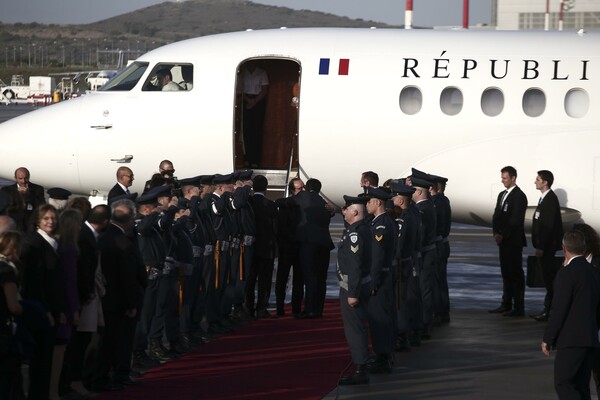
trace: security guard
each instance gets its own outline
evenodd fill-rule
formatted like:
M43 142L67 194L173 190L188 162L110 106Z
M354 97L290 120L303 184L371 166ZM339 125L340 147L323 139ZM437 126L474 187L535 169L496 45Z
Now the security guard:
M369 322L372 340L372 345L376 355L368 364L369 373L391 373L392 365L391 356L393 352L396 338L396 317L395 300L393 286L394 276L393 278L392 264L395 253L397 235L395 222L385 211L386 202L392 196L382 188L367 188L366 195L370 199L366 204L367 212L373 216L370 226L372 242L371 281L371 298L369 304Z
M338 248L337 272L340 289L339 296L345 334L356 369L352 374L342 377L338 383L344 385L366 384L370 381L366 365L369 356L368 343L368 303L371 296L371 278L370 273L371 251L371 235L369 227L364 221L365 211L365 204L369 201L368 197L353 197L343 196L346 203L342 212L347 225Z
M436 282L438 257L437 248L437 227L435 207L429 196L429 188L432 184L428 181L411 175L411 179L412 187L416 189L413 195L413 200L420 211L422 224L422 232L421 249L422 265L420 277L420 283L423 306L423 322L422 339L429 339L431 336L431 332L436 305L439 304L439 286Z
M393 201L395 208L400 211L396 221L398 228L398 237L396 254L398 315L398 334L395 351L410 351L409 333L421 330L422 309L421 296L419 282L419 260L415 256L418 250L420 226L420 215L418 211L412 204L412 195L416 189L397 181L392 181L390 186L393 196Z

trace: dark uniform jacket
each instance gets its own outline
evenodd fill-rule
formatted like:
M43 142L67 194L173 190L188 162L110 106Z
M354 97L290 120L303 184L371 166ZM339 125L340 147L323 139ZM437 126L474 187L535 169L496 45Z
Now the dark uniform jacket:
M584 257L580 256L571 260L569 264L558 271L554 284L554 292L549 321L544 336L543 341L558 348L575 347L598 347L598 329L600 321L600 271L587 262Z
M363 219L348 226L345 231L341 239L338 249L338 279L342 282L340 286L347 290L349 297L360 298L361 281L370 274L371 266L371 236L369 227Z
M370 223L371 237L371 267L372 289L377 290L383 283L383 278L385 273L390 273L396 249L396 244L397 234L395 221L386 213L382 213L374 218Z
M534 214L532 224L532 243L534 248L552 252L562 249L562 238L563 234L562 225L562 221L559 201L554 191L550 190L544 197L542 201L537 207Z
M525 247L527 245L524 228L524 219L527 206L527 197L517 185L507 196L503 205L502 202L504 191L499 193L493 217L493 232L502 235L503 239L500 245L520 246Z
M426 199L415 204L420 212L422 225L422 235L421 240L422 248L422 252L430 251L433 244L435 243L437 235L437 217L434 204L430 199Z
M444 238L448 237L451 227L451 208L449 199L443 193L439 193L431 197L432 200L436 209L436 226L437 234Z
M22 232L31 231L30 220L34 210L40 205L45 203L44 190L42 186L29 182L28 185L29 189L27 195L23 196L18 192L18 188L16 183L12 185L4 187L1 189L7 193L9 197L9 202L7 210L7 214L15 221L18 230Z
M171 226L174 218L174 214L178 208L172 207L164 214L155 212L147 216L138 214L134 219L135 223L135 229L137 234L139 250L142 257L142 261L145 266L162 270L167 254L167 248L163 240L162 233L164 229Z
M230 200L230 204L235 213L238 223L241 236L256 236L256 221L253 208L250 202L251 196L250 197L251 186L243 186L236 189Z
M230 212L228 208L230 193L226 192L220 196L214 193L210 194L210 205L209 209L211 220L217 240L222 241L230 241L233 229Z

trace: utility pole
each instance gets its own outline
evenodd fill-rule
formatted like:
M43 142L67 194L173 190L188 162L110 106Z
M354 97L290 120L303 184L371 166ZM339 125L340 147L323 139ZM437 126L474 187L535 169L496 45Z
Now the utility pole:
M405 17L405 29L412 29L412 24L413 4L413 0L406 0Z
M469 27L469 0L463 0L463 29L468 29Z
M547 31L549 30L549 24L550 16L549 7L550 9L549 2L551 0L546 0L546 7L544 23L544 30Z

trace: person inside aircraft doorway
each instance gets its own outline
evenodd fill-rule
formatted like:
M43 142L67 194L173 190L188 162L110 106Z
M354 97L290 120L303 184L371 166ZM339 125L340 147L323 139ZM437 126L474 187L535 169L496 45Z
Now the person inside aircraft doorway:
M266 105L266 97L268 93L269 81L266 71L258 66L258 60L251 60L245 64L242 74L243 86L243 133L245 160L249 167L253 168L257 168L260 163L262 154L263 133L263 129Z

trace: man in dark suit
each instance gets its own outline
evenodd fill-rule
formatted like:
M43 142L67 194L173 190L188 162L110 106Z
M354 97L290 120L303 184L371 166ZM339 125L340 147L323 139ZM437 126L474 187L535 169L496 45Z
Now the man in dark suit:
M118 168L116 175L117 183L113 186L109 192L107 200L109 206L117 198L119 198L125 195L131 195L129 189L132 185L134 180L134 175L131 169L123 166Z
M329 252L334 248L329 231L329 224L331 215L326 202L319 194L321 183L315 179L309 179L306 184L306 191L301 191L297 195L275 201L278 207L299 207L299 221L296 232L296 239L299 244L299 263L302 269L305 282L305 305L304 316L308 318L322 317L326 288L326 280L329 261Z
M500 313L506 316L524 316L524 293L525 287L524 274L522 266L522 249L527 245L524 228L524 219L527 206L527 197L516 184L517 170L509 165L501 169L501 180L506 190L499 193L493 217L493 235L499 248L500 265L503 282L503 292L502 303L498 308L488 311L492 313Z
M9 200L7 210L7 214L17 223L17 230L24 232L30 230L30 218L34 210L40 205L45 203L44 190L42 186L30 182L30 173L26 167L21 167L16 169L14 175L16 183L12 185L4 187L1 190L8 194Z
M554 383L559 399L591 399L589 387L593 349L599 347L598 336L598 330L600 319L600 271L587 262L583 255L586 249L584 235L575 229L565 233L563 240L563 250L565 257L565 266L560 269L555 277L554 296L551 306L549 321L541 345L542 353L549 355L551 346L557 348L554 367Z
M255 193L251 198L251 205L254 213L256 224L256 241L254 245L254 252L246 289L246 307L251 313L254 309L254 288L257 281L258 283L258 293L256 305L256 317L261 318L268 318L273 317L267 310L271 290L272 278L274 266L274 259L277 253L276 228L277 208L273 202L264 196L268 186L268 179L262 175L258 175L253 178L253 189Z
M93 387L95 391L117 390L122 389L121 382L109 381L108 375L111 368L117 369L119 357L120 340L125 322L125 317L134 318L137 313L137 291L133 288L137 287L136 272L136 264L137 260L133 241L126 234L132 223L132 210L124 205L113 209L113 214L111 222L103 236L99 240L99 247L101 258L101 268L106 281L106 293L102 300L105 323L105 327L101 337L97 375L97 378Z
M533 217L532 230L532 243L536 253L537 261L541 264L547 292L544 301L544 309L540 314L532 316L536 321L547 321L553 295L553 287L554 281L557 271L556 263L554 261L556 251L561 249L561 241L563 233L560 206L558 199L554 191L551 189L554 179L552 172L547 170L539 170L535 182L536 189L541 191L541 196Z

